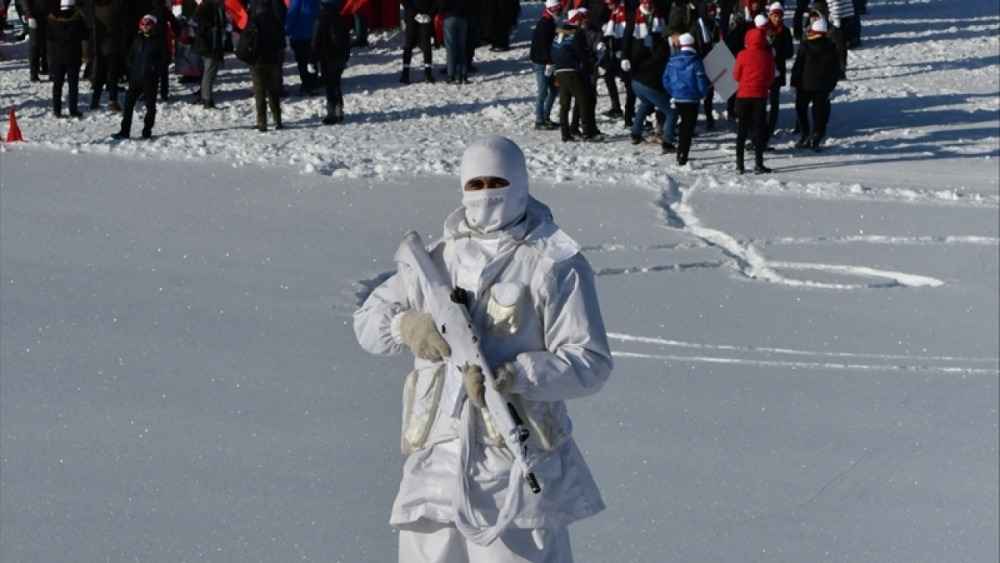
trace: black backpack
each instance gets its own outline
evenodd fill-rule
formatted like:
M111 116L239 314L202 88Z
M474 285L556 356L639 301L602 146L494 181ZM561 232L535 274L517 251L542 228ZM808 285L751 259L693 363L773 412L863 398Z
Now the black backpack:
M256 25L251 23L239 36L239 39L235 47L235 56L242 62L253 65L257 63L260 57L258 31Z

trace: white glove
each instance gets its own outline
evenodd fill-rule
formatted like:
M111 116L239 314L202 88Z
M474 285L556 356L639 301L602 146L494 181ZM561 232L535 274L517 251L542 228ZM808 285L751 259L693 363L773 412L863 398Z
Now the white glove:
M598 55L600 55L606 50L606 46L603 41L602 42L598 42L595 48L596 51Z
M432 21L430 16L426 14L417 14L414 19L418 23L424 24L428 24Z
M399 323L400 336L416 357L432 361L438 361L451 354L451 349L436 327L433 317L428 312L409 310L402 314Z
M621 59L623 54L621 50L617 50L614 54L615 58L620 59Z
M225 26L225 31L228 32L232 32L233 29L232 24L227 23Z
M36 29L37 27L37 21L36 21L34 17L28 18L27 23L28 21L28 27L31 29Z
M315 74L317 73L315 65L311 63L307 63L307 72L310 74Z
M625 72L629 72L631 68L630 63L630 61L624 58L621 62L621 69Z
M505 393L511 390L515 385L517 378L517 367L515 362L510 362L500 366L494 370L494 381L493 386L494 390L500 393Z
M547 65L546 65L544 73L545 73L545 76L550 77L554 75L555 73L555 65L551 64Z
M486 408L485 395L485 387L484 383L485 377L479 365L467 364L461 367L465 388L474 406L481 409Z
M485 395L485 377L480 366L466 363L461 369L466 390L475 407L482 409L486 408ZM500 366L494 370L494 377L493 390L503 394L513 388L516 381L516 364L512 362Z

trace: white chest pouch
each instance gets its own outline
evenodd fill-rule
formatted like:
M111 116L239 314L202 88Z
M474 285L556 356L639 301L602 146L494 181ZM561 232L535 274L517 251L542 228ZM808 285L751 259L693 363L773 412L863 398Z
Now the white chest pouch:
M524 294L524 288L522 284L510 282L495 283L491 288L487 306L485 329L491 336L504 339L513 337L517 332L521 323L522 298Z

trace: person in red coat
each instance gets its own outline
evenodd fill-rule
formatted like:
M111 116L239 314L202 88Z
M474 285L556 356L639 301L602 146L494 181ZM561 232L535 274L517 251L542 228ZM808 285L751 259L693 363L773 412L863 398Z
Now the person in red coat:
M736 108L738 117L737 150L737 172L741 175L744 171L744 154L746 138L752 122L755 161L754 174L764 174L772 171L763 165L763 154L767 139L766 118L766 105L771 84L775 78L776 70L775 61L764 31L756 28L747 31L745 37L745 48L737 56L732 77L739 83L736 95Z

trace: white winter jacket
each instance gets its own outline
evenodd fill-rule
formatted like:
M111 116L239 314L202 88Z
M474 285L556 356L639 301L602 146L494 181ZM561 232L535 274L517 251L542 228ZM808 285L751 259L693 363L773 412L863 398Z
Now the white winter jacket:
M464 208L459 208L445 223L445 236L430 249L431 257L452 285L468 291L471 315L482 336L481 348L492 369L510 361L516 364L517 377L509 397L526 419L529 430L529 462L543 490L535 495L522 482L524 505L512 525L522 528L560 527L595 514L605 508L599 492L581 453L571 436L572 427L564 401L598 392L611 374L612 359L596 294L593 272L576 243L553 223L548 207L530 198L525 220L508 230L483 236L470 232L463 220ZM458 416L467 397L457 368L418 359L404 386L402 448L409 456L389 523L400 527L422 518L444 522L454 522L455 485L459 469ZM403 312L424 306L415 274L404 269L376 288L353 317L358 342L372 354L397 354L408 351L398 333L398 318ZM474 408L477 418L473 478L469 499L478 517L493 522L505 498L512 458L488 415Z

